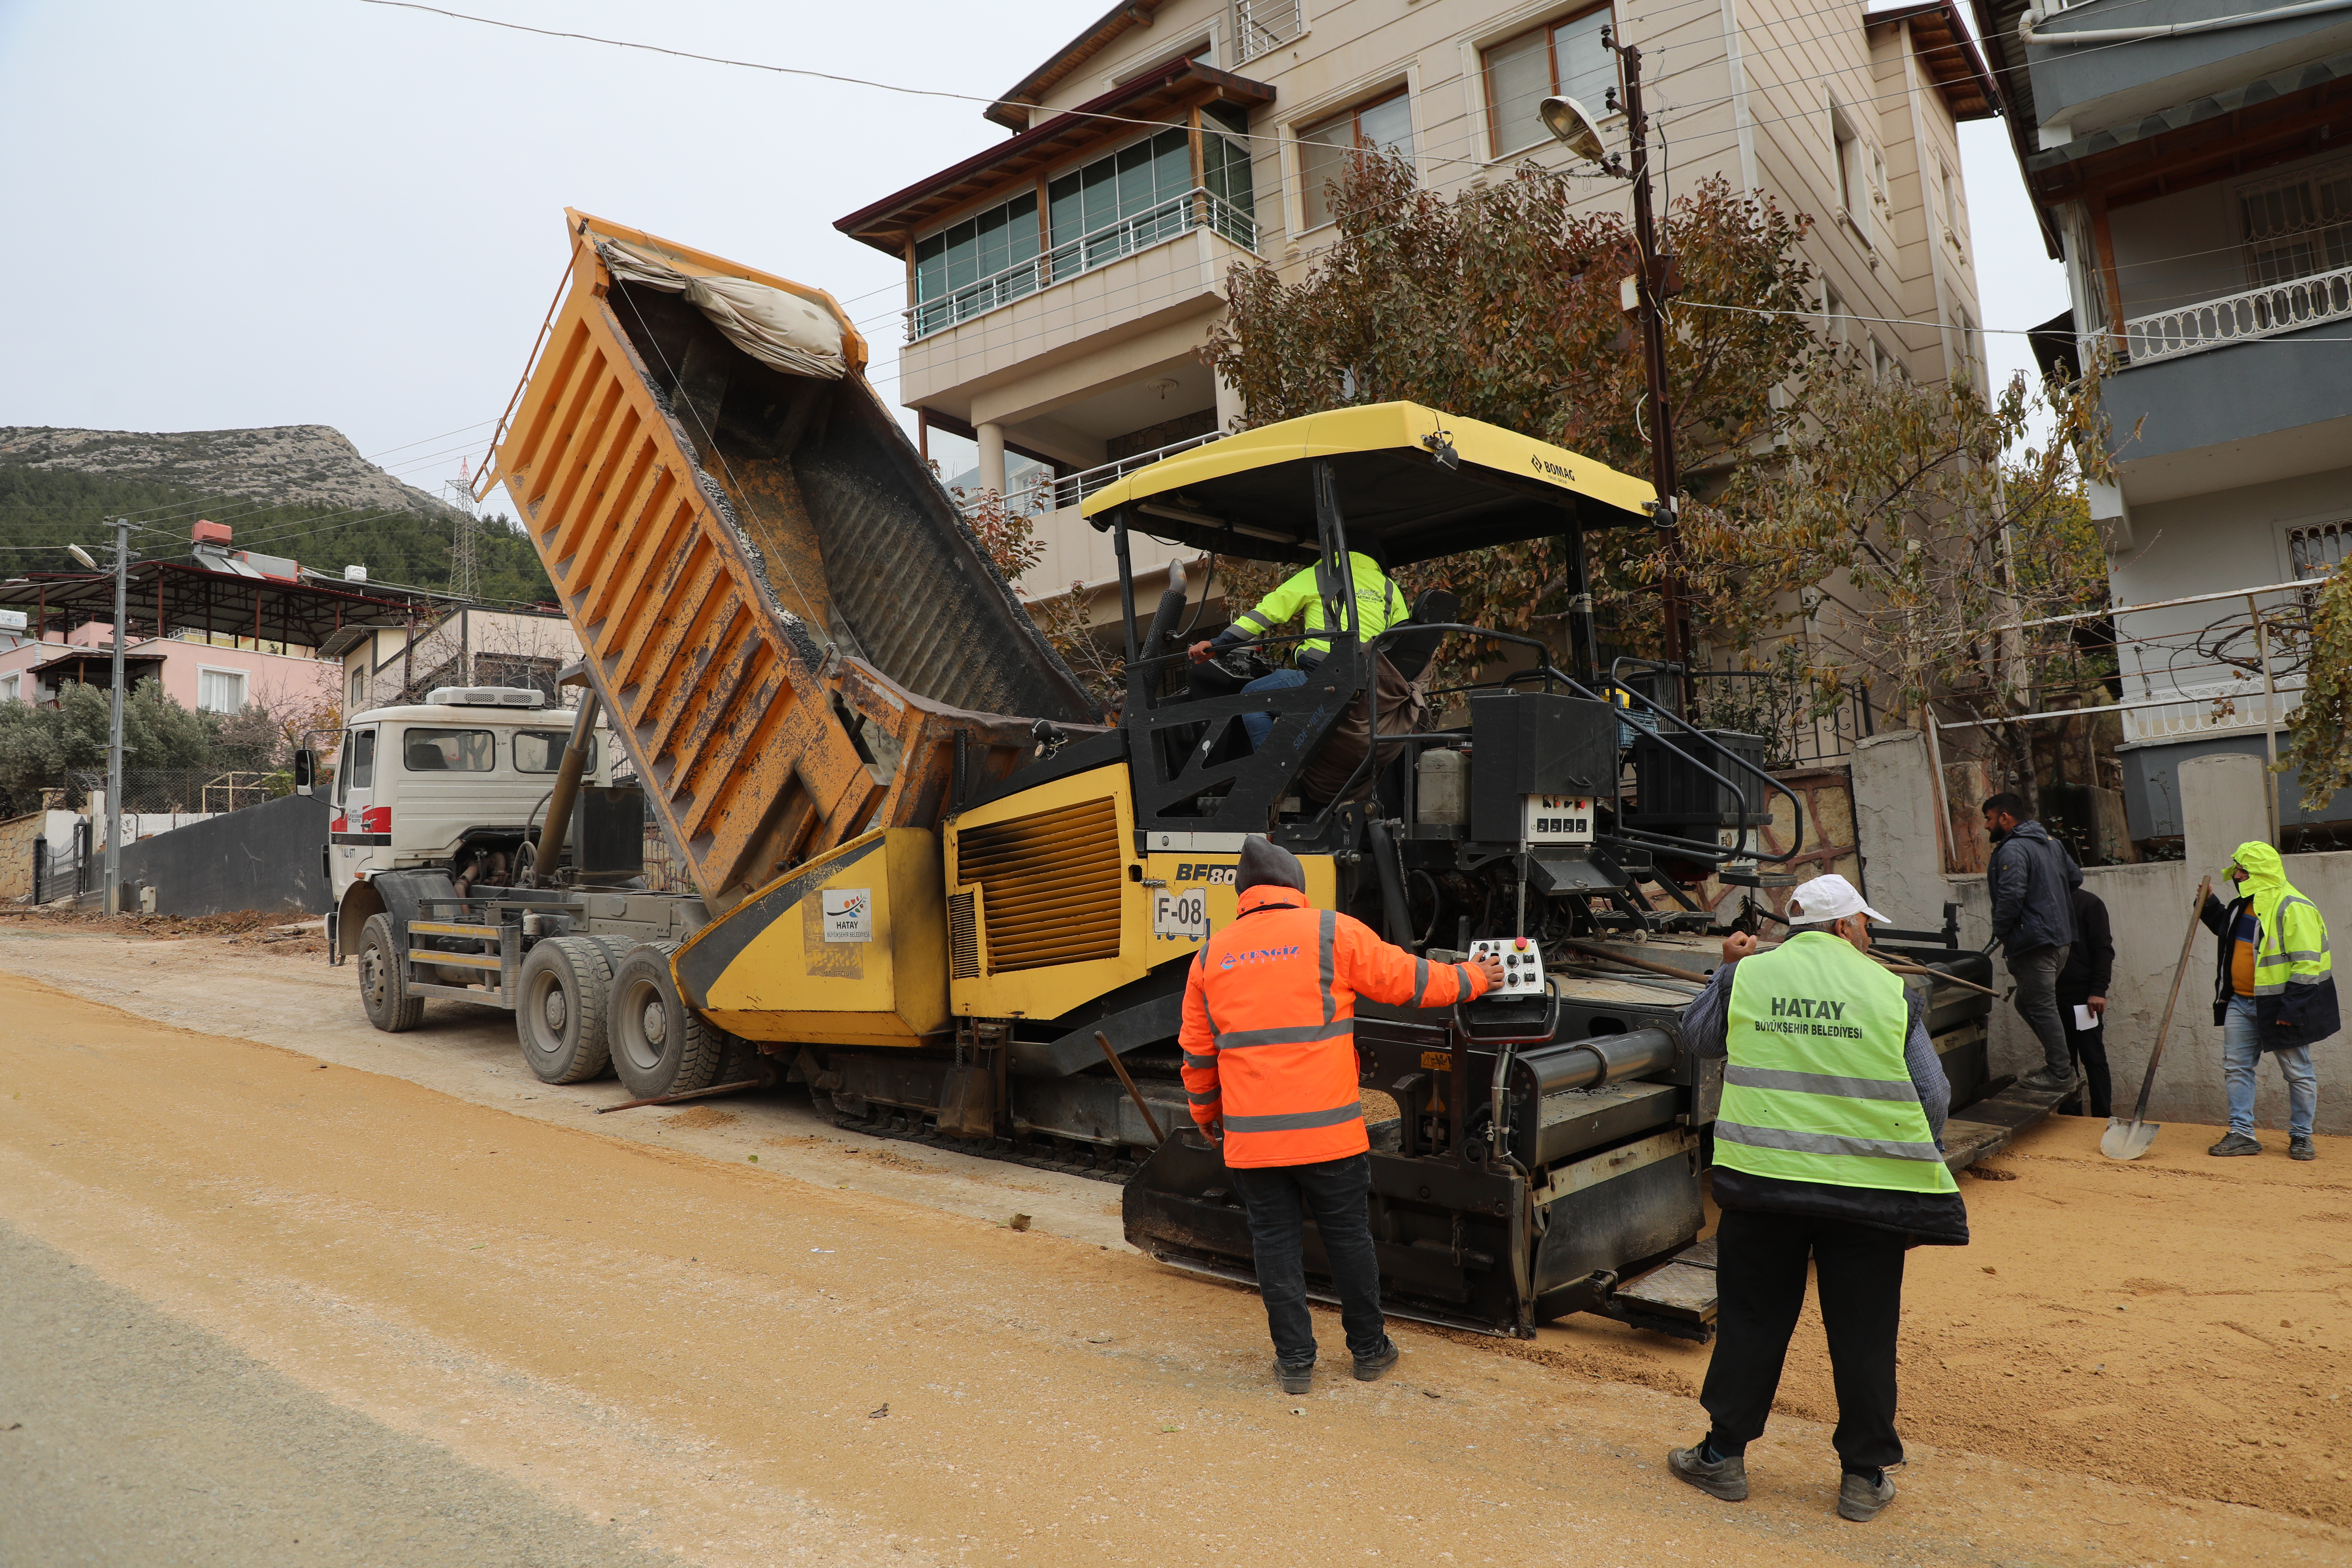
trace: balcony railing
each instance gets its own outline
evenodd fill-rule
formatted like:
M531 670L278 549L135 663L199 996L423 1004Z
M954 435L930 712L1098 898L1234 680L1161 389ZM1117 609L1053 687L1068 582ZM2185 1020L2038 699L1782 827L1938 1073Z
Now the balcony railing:
M1017 514L1031 515L1077 506L1086 497L1119 479L1168 457L1223 438L1224 432L1212 431L1072 474L1057 477L1043 474L1007 500L1009 508Z
M907 341L912 342L1080 275L1197 229L1208 227L1243 249L1256 251L1256 228L1254 218L1202 188L1196 188L1153 207L1055 247L1043 254L906 310Z
M2125 324L2127 352L2134 364L2223 347L2236 341L2274 336L2320 322L2352 316L2352 268L2346 268L2126 321Z

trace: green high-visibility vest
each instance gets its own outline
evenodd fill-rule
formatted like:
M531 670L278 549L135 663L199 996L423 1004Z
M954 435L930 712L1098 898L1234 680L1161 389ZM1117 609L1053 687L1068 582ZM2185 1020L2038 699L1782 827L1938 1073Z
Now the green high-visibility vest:
M1903 983L1840 938L1824 932L1802 932L1775 949L1741 960L1734 973L1727 1017L1727 1062L1715 1135L1715 1163L1734 1170L1781 1180L1919 1193L1957 1193L1958 1187L1937 1147L1904 1059L1909 1012Z

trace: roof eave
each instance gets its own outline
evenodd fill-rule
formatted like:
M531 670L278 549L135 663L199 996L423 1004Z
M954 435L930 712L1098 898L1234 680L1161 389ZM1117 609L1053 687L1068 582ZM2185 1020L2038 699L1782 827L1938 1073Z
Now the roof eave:
M1160 0L1121 0L1112 9L1048 57L1046 60L982 111L985 118L1016 132L1030 129L1034 110L1041 104L1045 95L1134 26L1150 26Z

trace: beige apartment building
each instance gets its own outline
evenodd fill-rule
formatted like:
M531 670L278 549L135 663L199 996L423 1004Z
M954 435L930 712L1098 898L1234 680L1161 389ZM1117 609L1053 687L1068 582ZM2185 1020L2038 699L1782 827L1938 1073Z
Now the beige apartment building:
M1395 149L1441 194L1505 176L1527 162L1583 173L1593 209L1630 210L1626 184L1580 164L1542 132L1535 106L1553 91L1577 97L1622 146L1624 117L1602 110L1618 72L1600 37L1605 26L1643 50L1644 89L1671 195L1717 174L1817 220L1804 251L1821 276L1823 326L1870 363L1927 383L1979 370L1977 286L1955 123L1999 113L1999 96L1948 0L1871 11L1807 0L1125 0L1047 58L985 112L1008 136L838 221L839 230L905 260L908 289L899 386L930 455L950 480L966 475L1037 513L1045 556L1022 586L1039 598L1113 578L1108 542L1079 521L1079 496L1123 469L1230 429L1239 405L1198 358L1234 263L1265 260L1300 279L1333 234L1324 188L1354 148Z

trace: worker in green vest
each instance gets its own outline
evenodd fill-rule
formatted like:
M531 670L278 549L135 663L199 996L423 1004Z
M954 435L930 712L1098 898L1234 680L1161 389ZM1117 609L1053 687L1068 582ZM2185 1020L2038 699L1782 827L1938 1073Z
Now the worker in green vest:
M1713 1425L1701 1443L1668 1454L1673 1474L1724 1501L1746 1500L1745 1447L1763 1432L1805 1294L1809 1262L1816 1273L1839 1412L1833 1442L1843 1470L1836 1512L1853 1521L1872 1520L1895 1496L1885 1469L1904 1458L1895 1428L1897 1337L1906 1250L1915 1245L1966 1245L1966 1210L1939 1145L1950 1089L1927 1032L1927 987L1913 989L1869 958L1869 921L1886 921L1843 876L1824 875L1791 891L1789 939L1767 952L1745 933L1726 940L1720 965L1683 1016L1685 1041L1696 1055L1727 1058L1714 1137L1713 1194L1721 1211L1717 1239L1718 1333L1700 1399Z

